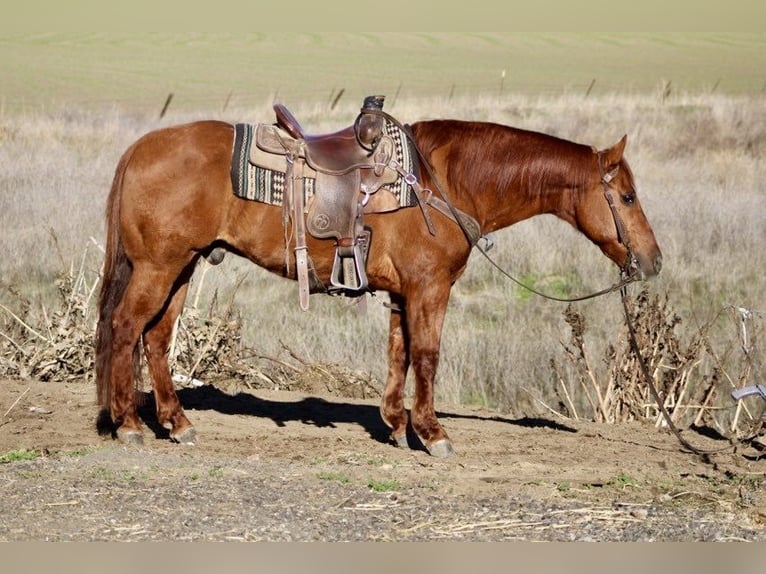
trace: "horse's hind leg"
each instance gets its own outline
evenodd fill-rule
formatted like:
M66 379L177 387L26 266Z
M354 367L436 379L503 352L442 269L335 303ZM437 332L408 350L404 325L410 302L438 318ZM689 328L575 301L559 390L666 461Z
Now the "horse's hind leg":
M194 267L193 262L184 271L177 281L167 305L145 332L143 336L144 349L154 389L158 421L161 425L170 430L170 439L183 444L196 444L196 430L185 415L172 381L168 361L168 354L175 323L183 308L190 280Z
M159 269L152 266L136 264L122 300L116 308L112 320L113 335L112 340L111 386L112 390L110 408L112 420L116 427L116 435L122 442L140 444L143 440L141 425L137 410L134 384L133 353L144 330L165 305L178 272Z

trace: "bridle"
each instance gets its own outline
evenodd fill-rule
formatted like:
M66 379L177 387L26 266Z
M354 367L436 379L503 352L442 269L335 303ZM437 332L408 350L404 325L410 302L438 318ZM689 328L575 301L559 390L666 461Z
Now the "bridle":
M605 173L602 158L602 152L597 152L597 160L600 179L604 196L613 218L617 233L618 242L626 248L626 261L620 269L620 281L607 288L589 294L568 298L558 297L541 292L515 278L495 262L488 254L489 249L481 246L478 242L475 246L484 257L488 260L490 264L504 276L525 289L544 298L560 302L577 302L594 298L617 291L624 292L625 287L639 278L638 261L630 242L625 225L616 207L613 197L611 183L617 175L619 166ZM443 191L432 174L437 189L444 195Z
M617 210L612 193L611 183L617 175L619 170L619 165L608 172L605 172L602 158L603 154L600 150L597 154L597 163L604 196L610 209L616 228L618 240L627 250L625 263L621 268L621 272L623 276L634 275L638 272L638 267L639 263L631 244L624 223Z

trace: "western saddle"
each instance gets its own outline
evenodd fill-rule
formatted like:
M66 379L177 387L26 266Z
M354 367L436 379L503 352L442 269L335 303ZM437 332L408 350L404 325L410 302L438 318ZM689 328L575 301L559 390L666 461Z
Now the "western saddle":
M255 130L255 145L251 147L250 162L254 165L284 173L285 184L282 202L285 232L291 219L301 309L307 310L310 291L322 291L332 294L359 296L369 288L365 269L371 234L362 221L365 213L379 213L398 209L403 205L386 186L403 177L419 204L431 233L436 234L426 206L432 206L455 221L458 216L462 227L471 226L472 232L479 230L475 221L421 187L416 174L406 170L398 160L395 140L386 132L386 116L382 111L384 96L367 96L353 125L334 133L323 135L308 135L292 113L283 104L275 103L276 125L258 124ZM329 285L324 285L315 275L307 252L306 231L318 239L333 238L337 244ZM306 206L305 185L313 179L313 195ZM289 252L285 254L289 270ZM291 239L286 236L286 249Z

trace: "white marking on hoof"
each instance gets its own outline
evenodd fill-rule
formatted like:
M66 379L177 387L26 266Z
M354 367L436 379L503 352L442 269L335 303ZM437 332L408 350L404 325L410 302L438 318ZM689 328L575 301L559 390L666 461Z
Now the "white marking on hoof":
M182 432L178 434L171 434L170 438L175 442L185 445L195 446L197 443L197 430L193 427L188 427Z
M394 441L397 447L402 448L410 448L407 440L406 433L402 433L402 434L397 436L392 434L391 437Z
M426 447L430 455L439 458L448 458L454 455L455 453L451 443L448 439L441 439Z

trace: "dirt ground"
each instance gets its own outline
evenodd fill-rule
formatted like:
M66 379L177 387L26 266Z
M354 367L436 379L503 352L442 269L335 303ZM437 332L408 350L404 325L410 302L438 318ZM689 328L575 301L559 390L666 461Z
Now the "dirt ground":
M295 541L551 540L566 541L766 541L766 496L762 492L766 461L755 447L742 445L704 460L682 451L674 435L645 424L604 425L555 419L516 419L486 410L439 404L439 416L453 440L458 455L446 460L432 458L415 444L413 450L394 447L379 417L377 400L205 385L178 391L184 407L200 433L198 446L173 445L152 420L151 394L142 411L148 429L143 447L127 447L96 434L94 389L88 384L0 380L0 541L258 540ZM685 431L685 437L700 448L725 448L728 442L698 432ZM22 450L43 453L25 461Z

